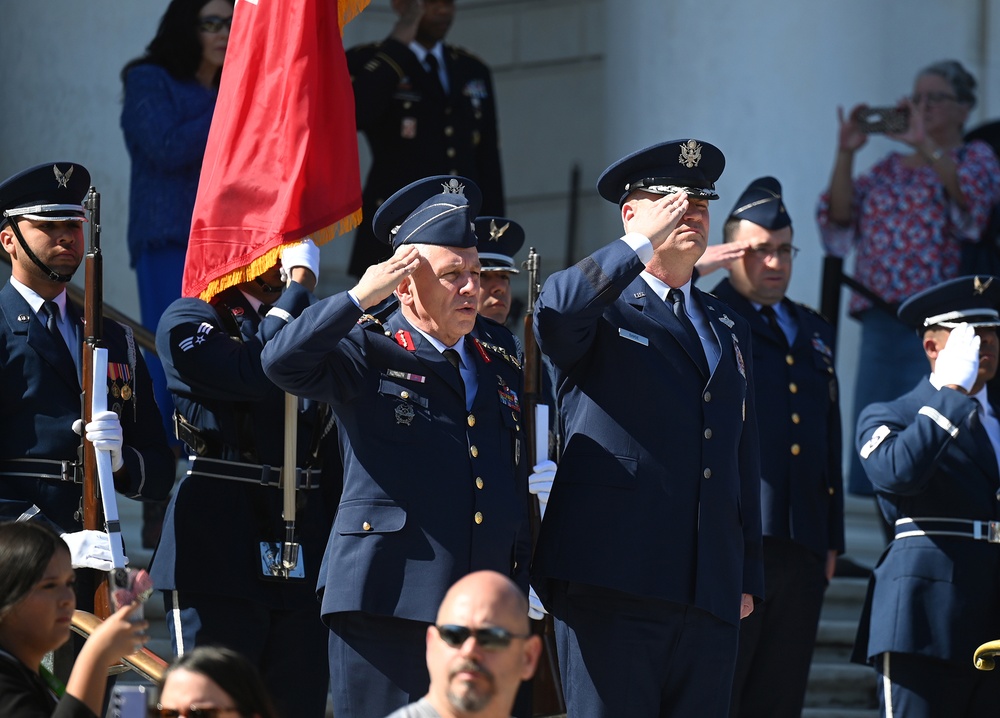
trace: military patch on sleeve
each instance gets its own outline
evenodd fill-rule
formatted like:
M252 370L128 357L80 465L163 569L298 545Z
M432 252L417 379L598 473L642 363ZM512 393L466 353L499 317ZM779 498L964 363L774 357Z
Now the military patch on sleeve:
M183 339L178 343L178 347L185 352L205 342L208 335L215 329L212 325L206 322L202 322L193 335Z
M873 432L872 436L860 450L860 455L862 459L867 459L872 452L892 433L887 425L881 425Z

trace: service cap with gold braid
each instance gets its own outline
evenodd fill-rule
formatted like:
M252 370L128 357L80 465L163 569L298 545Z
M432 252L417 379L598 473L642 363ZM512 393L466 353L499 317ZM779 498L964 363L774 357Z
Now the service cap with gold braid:
M505 217L485 216L475 219L475 230L478 240L479 257L483 272L504 271L512 273L519 273L513 257L523 246L525 239L525 232L519 224Z
M709 143L694 139L679 139L651 146L624 157L607 168L598 179L597 188L600 195L607 200L621 206L629 194L640 189L653 194L666 195L684 191L694 198L714 200L719 198L714 185L725 168L725 158L721 151Z
M935 326L951 329L964 322L975 327L1000 327L1000 278L987 275L975 276L965 276L946 281L919 293L906 300L898 310L899 319L905 324L914 328L921 335L925 329Z
M402 188L385 201L374 214L372 226L376 237L396 249L403 244L429 244L461 248L476 247L477 240L472 221L479 211L482 199L481 191L473 181L461 176L440 175L421 179Z
M60 274L46 266L26 244L16 220L25 219L41 222L50 221L86 221L86 214L82 203L90 187L90 175L87 169L81 165L70 162L47 162L21 171L0 183L0 228L10 225L24 253L55 282L70 282L73 274Z

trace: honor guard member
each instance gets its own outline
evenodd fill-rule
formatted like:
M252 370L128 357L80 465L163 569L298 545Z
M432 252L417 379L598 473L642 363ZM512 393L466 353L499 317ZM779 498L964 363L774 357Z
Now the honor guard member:
M578 718L601 716L727 716L740 619L753 609L753 597L763 597L760 520L760 489L749 327L730 307L691 286L692 267L706 248L709 226L708 201L717 198L714 186L724 167L723 153L709 143L690 139L666 142L636 152L611 165L597 181L600 195L619 206L626 235L546 280L536 308L534 329L540 346L553 365L564 447L548 501L532 567L532 584L554 618L568 715Z
M220 292L209 303L197 298L182 298L169 305L158 326L157 347L174 400L177 433L192 455L189 469L174 493L166 513L163 532L150 571L155 585L163 590L174 651L178 656L200 645L224 645L242 653L258 667L282 715L323 718L327 701L327 632L321 624L315 590L322 554L338 499L342 472L331 413L328 406L306 401L297 416L297 457L296 528L300 551L296 568L286 573L278 567L285 531L280 473L284 462L285 394L265 376L261 363L261 350L274 335L313 302L320 254L311 240L282 249L281 261L256 278Z
M478 238L479 259L482 265L478 303L478 313L501 324L505 324L511 309L511 275L519 273L513 257L524 245L525 235L523 228L512 220L502 217L480 217L475 220L475 231Z
M87 168L71 162L49 162L25 170L0 183L0 240L12 263L11 278L0 290L0 394L3 404L0 421L0 513L6 519L27 519L40 514L60 529L71 550L74 566L109 570L112 564L107 533L82 530L82 469L78 461L81 438L74 425L81 421L81 356L85 334L81 310L68 301L66 289L85 253L83 200L91 184ZM174 479L174 459L166 441L147 370L130 329L105 318L102 345L108 349L107 411L95 414L84 432L98 449L110 450L116 490L130 498L157 500L165 499ZM92 611L92 591L78 586L80 607Z
M792 222L783 202L781 184L771 176L753 180L737 201L724 227L722 250L738 252L728 263L729 275L711 291L748 322L753 338L754 388L761 460L761 502L766 600L740 624L739 647L730 714L735 717L800 718L825 588L834 573L837 555L845 550L841 460L842 442L837 380L833 366L834 330L818 313L785 297L795 255Z
M526 463L521 428L522 373L511 332L476 315L480 268L472 222L479 207L479 189L465 177L437 176L413 183L392 196L374 216L374 233L393 245L394 257L369 269L353 289L323 300L306 310L265 346L263 357L266 374L287 392L331 404L337 416L344 467L344 487L320 576L323 618L330 628L330 661L334 714L356 718L379 718L424 695L428 688L423 639L449 586L470 571L490 569L512 577L526 593L530 540L527 523ZM381 319L364 314L396 291L399 307Z
M461 175L473 179L482 191L482 214L503 215L505 208L498 140L496 100L490 70L481 60L465 50L443 43L454 19L456 0L391 0L398 20L385 40L348 49L346 55L354 93L357 128L366 135L371 152L371 164L363 191L363 215L370 218L387 198L402 187L427 176L440 174ZM389 258L389 248L373 234L371 225L366 222L356 231L348 272L360 278L368 266Z
M993 715L1000 704L1000 673L976 671L971 656L987 636L1000 635L1000 425L997 398L988 393L985 385L997 373L1000 277L966 276L944 282L909 298L898 310L899 319L918 331L932 372L911 391L894 401L869 405L859 414L856 447L885 519L895 528L895 536L873 570L853 656L855 661L873 663L878 673L881 715L921 718Z

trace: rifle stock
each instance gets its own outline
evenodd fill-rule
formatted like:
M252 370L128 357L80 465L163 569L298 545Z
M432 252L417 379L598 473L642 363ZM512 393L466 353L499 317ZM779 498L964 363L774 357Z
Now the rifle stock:
M85 259L84 327L85 336L81 358L82 370L82 416L85 427L91 420L93 413L93 403L95 388L94 355L100 345L103 334L103 261L100 249L100 196L92 186L83 202L90 215L90 244ZM82 503L83 523L85 529L103 531L105 527L101 503L97 453L92 443L83 438L81 443L83 470L83 499ZM94 596L94 613L103 620L111 614L110 597L107 574L99 575Z
M535 437L547 435L547 427L536 427L536 408L544 402L542 396L542 365L541 354L534 337L532 325L537 299L540 292L540 256L533 246L524 264L529 284L528 305L524 320L524 383L523 412L524 434L529 461L536 462L543 457L548 459L548 442L539 447ZM533 682L532 711L534 716L548 716L566 713L555 645L553 618L547 614L539 621L532 621L532 630L542 638L543 649ZM529 495L532 548L533 553L541 527L541 513L537 496Z

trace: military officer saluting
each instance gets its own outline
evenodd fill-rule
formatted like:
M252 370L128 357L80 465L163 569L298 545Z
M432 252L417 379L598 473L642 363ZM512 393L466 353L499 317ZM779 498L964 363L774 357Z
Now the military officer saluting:
M993 715L1000 704L1000 673L976 671L972 658L975 648L991 636L1000 635L1000 425L1000 406L986 385L997 373L1000 278L966 276L943 282L908 299L898 310L899 319L917 331L930 365L931 375L896 401L868 405L858 417L856 446L886 521L895 528L895 537L874 569L854 651L854 661L872 663L878 672L881 715L923 718Z
M366 136L373 158L363 191L363 215L369 218L388 197L402 187L425 176L440 174L461 175L472 179L481 189L483 214L502 215L505 211L497 125L496 101L491 72L483 61L461 48L443 43L456 15L456 0L392 0L391 5L398 18L389 36L382 41L348 49L346 55L354 92L357 128ZM367 222L356 231L348 272L360 278L367 267L388 257L388 247L372 233L372 226Z
M841 458L842 444L837 381L833 366L834 329L818 313L786 297L795 254L792 222L783 201L781 184L771 176L753 180L735 204L723 228L724 244L711 246L697 266L711 254L728 256L729 276L711 290L749 323L753 337L753 359L757 420L761 450L761 504L765 577L765 601L742 623L730 715L798 718L801 713L825 588L832 577L838 553L844 552L844 533Z
M429 680L425 662L425 632L449 586L467 573L488 568L512 577L526 593L530 540L527 523L526 459L521 448L520 407L522 376L511 332L476 315L480 265L472 223L479 207L479 189L465 177L436 176L416 182L392 196L374 216L374 233L394 247L392 259L369 268L355 288L310 306L263 347L264 371L278 386L297 395L330 403L336 413L344 466L344 486L320 576L323 618L330 628L331 684L335 714L362 718L380 718L427 693ZM364 314L395 293L399 307L382 318Z
M67 300L66 286L80 265L85 252L83 226L85 214L82 202L91 184L87 168L71 162L49 162L25 170L0 183L0 240L12 263L11 278L0 290L0 389L4 409L0 416L0 514L5 518L27 518L39 512L63 531L72 552L74 565L108 570L111 566L106 533L82 530L80 510L82 491L77 463L80 438L73 425L81 420L81 358L83 339L82 313ZM162 500L172 487L175 461L166 441L147 370L129 329L105 318L103 344L108 350L107 411L96 414L83 430L97 448L110 451L116 489L128 497Z
M729 306L691 286L692 269L707 245L710 202L725 161L720 150L706 142L690 139L660 143L611 164L598 181L598 192L618 207L625 234L569 268L548 277L536 307L534 328L540 347L553 364L564 447L547 502L532 568L532 584L554 618L568 715L578 718L613 716L727 716L740 619L752 612L754 599L763 597L760 521L760 476L749 327Z
M514 257L524 244L525 236L523 228L512 220L502 217L478 217L475 222L475 229L479 242L479 256L482 266L478 304L479 314L501 324L505 324L511 310L512 299L511 286L511 274L519 274Z

